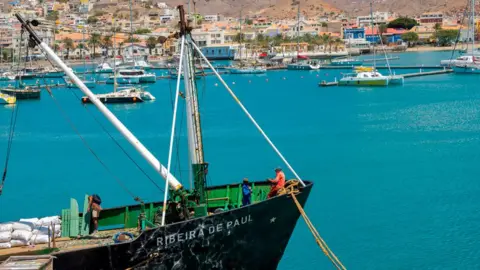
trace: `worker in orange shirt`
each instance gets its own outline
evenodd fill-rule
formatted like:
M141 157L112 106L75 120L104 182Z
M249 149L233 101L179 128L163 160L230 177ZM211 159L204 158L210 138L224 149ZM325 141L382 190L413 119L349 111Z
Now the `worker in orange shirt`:
M282 169L278 167L275 169L276 175L275 179L268 179L272 184L272 186L267 198L275 197L279 190L285 186L285 175L282 170Z

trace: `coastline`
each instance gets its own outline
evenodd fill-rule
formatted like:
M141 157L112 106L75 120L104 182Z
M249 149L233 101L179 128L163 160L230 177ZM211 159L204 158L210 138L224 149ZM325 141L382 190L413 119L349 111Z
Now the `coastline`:
M453 51L454 49L454 46L437 47L429 46L414 46L416 47L407 48L406 52L425 52L444 51ZM458 44L455 48L457 50L465 49L464 48L464 44ZM480 44L479 44L475 46L476 48L480 48Z

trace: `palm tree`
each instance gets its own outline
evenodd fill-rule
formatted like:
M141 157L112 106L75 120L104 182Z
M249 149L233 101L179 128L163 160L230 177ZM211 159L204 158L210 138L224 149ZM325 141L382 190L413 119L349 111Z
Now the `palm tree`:
M158 42L157 38L156 38L152 36L150 36L146 41L146 46L147 46L149 50L149 54L151 55L152 53L152 49L154 49L158 43Z
M69 55L71 48L72 50L76 47L75 46L72 39L67 37L62 40L62 41L64 45L64 47L67 51L66 55L66 59L69 59Z
M101 35L98 33L92 33L88 41L88 45L93 49L93 54L92 58L95 58L96 54L96 46L101 43Z
M321 37L321 42L324 46L324 52L325 54L329 43L331 39L330 35L324 34Z
M385 24L379 24L378 26L379 36L382 40L382 43L387 43L385 39L384 41L384 37L383 34L387 32L388 26Z
M101 39L101 44L106 50L106 55L108 58L109 54L109 48L113 46L112 37L113 36L104 36L102 40Z
M324 22L322 22L321 25L322 28L326 28L326 32L328 32L328 23Z
M339 46L343 44L343 41L339 38L337 38L334 40L335 52L339 52L338 51Z
M125 43L125 41L124 43L123 41L119 43L118 50L118 56L122 56L123 45L124 47Z

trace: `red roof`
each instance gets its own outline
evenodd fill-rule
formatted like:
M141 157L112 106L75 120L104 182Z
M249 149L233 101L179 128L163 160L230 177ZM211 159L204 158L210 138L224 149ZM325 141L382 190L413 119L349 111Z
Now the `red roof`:
M386 34L385 32L384 35L393 35L395 34L400 35L405 33L408 32L407 30L403 29L387 28ZM378 29L379 28L375 27L373 28L373 32L371 28L365 28L365 35L378 35Z

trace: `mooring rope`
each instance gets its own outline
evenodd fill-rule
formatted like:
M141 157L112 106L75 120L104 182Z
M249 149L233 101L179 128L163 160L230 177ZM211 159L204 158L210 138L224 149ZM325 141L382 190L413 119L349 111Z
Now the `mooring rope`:
M278 195L287 194L291 195L293 200L306 223L308 227L312 233L314 237L316 242L326 256L338 270L346 270L346 268L334 253L328 246L312 223L308 216L299 202L296 196L300 191L298 189L298 180L290 180L285 184L286 188L282 188L282 189L278 191Z

